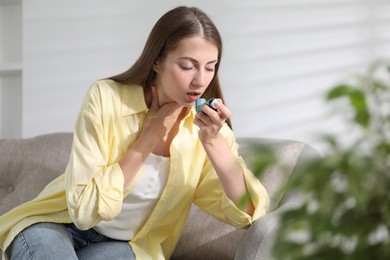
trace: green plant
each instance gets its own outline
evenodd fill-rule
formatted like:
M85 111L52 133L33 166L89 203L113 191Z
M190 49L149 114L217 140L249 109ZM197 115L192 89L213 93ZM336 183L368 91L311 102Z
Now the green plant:
M293 259L390 259L390 101L390 89L388 76L390 68L386 62L380 61L372 65L366 74L354 76L354 81L335 86L328 92L327 99L333 102L337 100L347 102L349 109L346 114L347 124L356 134L354 139L347 144L341 139L333 135L327 135L322 139L328 148L322 158L310 161L302 170L292 175L287 188L291 190L298 190L302 196L302 203L296 207L283 212L280 216L280 227L277 232L273 249L273 255L276 260Z

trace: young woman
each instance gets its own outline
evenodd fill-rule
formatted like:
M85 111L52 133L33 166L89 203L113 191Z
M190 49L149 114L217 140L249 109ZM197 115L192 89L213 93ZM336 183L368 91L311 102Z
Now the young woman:
M11 259L166 259L170 257L180 236L192 202L216 218L239 228L249 225L266 212L269 200L265 189L247 168L238 153L238 148L229 121L232 112L221 102L216 102L216 111L204 104L201 112L196 113L194 106L196 100L202 97L223 99L218 78L218 70L221 59L222 45L219 33L207 15L197 8L179 7L164 14L152 29L141 56L129 70L112 78L97 81L87 93L76 123L73 144L69 163L64 174L52 182L33 200L0 217L0 246ZM244 207L237 202L247 191L252 201Z

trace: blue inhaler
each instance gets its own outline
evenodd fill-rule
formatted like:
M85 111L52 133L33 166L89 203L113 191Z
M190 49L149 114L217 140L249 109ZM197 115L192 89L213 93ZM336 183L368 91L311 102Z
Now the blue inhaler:
M215 102L219 102L222 103L222 100L218 98L213 98L207 101L203 98L199 98L196 102L195 104L196 112L198 113L202 111L201 109L201 105L204 104L205 104L210 107L214 110L217 111L217 107L215 106Z

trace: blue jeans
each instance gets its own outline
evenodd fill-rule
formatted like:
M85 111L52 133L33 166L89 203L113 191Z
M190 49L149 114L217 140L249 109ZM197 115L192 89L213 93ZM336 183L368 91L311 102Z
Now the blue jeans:
M19 233L9 247L6 252L7 257L11 260L15 259L20 260L34 259L41 260L56 260L91 259L95 260L102 259L130 259L135 260L135 256L130 245L127 241L121 241L112 239L105 236L92 229L84 231L80 230L73 224L39 223L31 226L25 229Z

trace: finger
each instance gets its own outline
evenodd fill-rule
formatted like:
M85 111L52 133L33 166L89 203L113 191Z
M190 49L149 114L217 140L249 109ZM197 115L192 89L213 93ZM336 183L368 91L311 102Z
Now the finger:
M215 102L215 107L217 108L217 112L219 115L221 119L226 120L230 118L232 114L232 113L223 103L219 102Z
M222 126L224 122L224 120L219 117L218 113L209 107L207 106L203 107L205 108L202 107L202 111L203 109L205 110L201 113L197 113L196 117L203 125L207 125L209 126L213 125Z
M211 122L216 123L220 123L225 121L227 119L223 118L226 116L221 112L223 111L216 111L208 106L203 104L201 108L203 112L203 116L209 118ZM200 116L202 116L202 113L200 113ZM204 119L204 120L206 124L206 119Z
M201 128L202 127L206 125L199 119L200 118L195 117L193 123L199 127Z
M204 113L199 113L195 115L195 119L199 122L203 124L207 123L206 122L207 120L210 124L211 122L211 120L209 116Z

